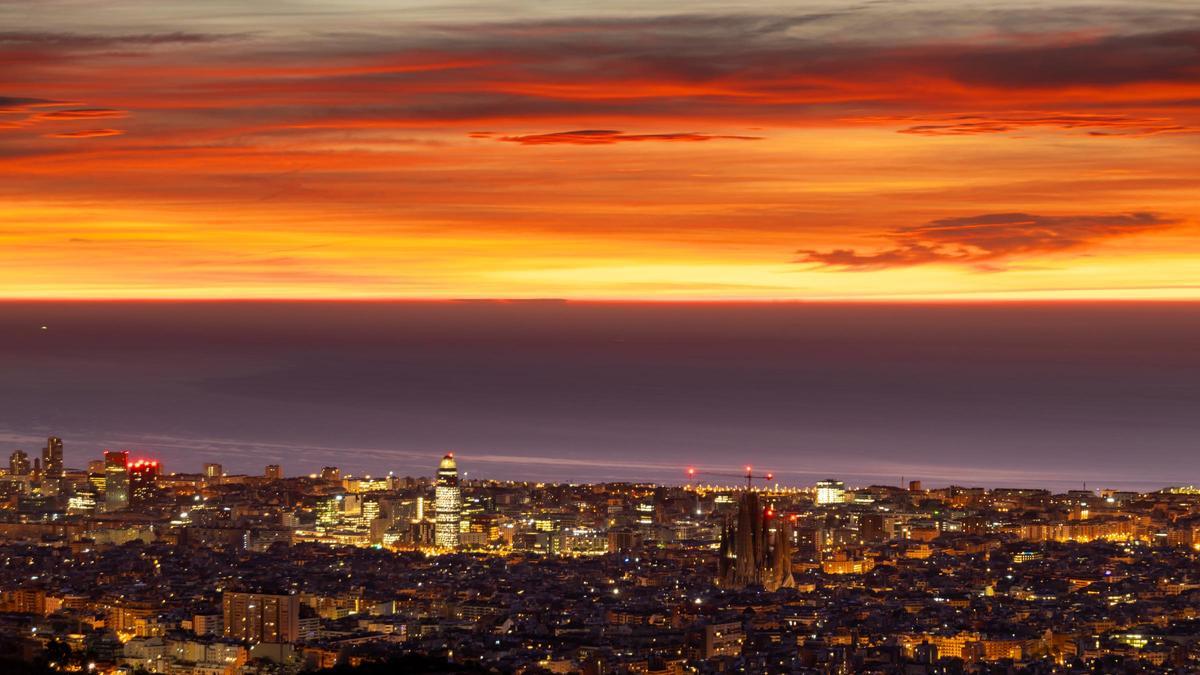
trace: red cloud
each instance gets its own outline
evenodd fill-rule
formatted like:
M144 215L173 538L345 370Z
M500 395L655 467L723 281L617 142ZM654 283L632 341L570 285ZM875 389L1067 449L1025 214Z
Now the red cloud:
M122 118L128 115L128 111L103 108L83 108L79 109L69 109L46 112L36 115L36 120L55 121L67 121L109 118Z
M1143 136L1170 133L1195 132L1197 128L1180 124L1171 118L1128 115L1055 112L1009 112L1005 113L970 113L934 116L890 116L854 118L845 121L874 124L905 123L912 125L901 129L899 133L930 136L991 134L1016 132L1031 128L1055 128L1085 132L1091 135Z
M74 131L45 134L43 135L48 138L68 138L72 139L79 138L89 138L115 136L125 134L124 130L109 128L99 128L97 129L89 129Z
M760 140L762 137L730 135L713 135L693 132L649 134L628 134L615 130L578 130L571 131L519 136L507 136L497 139L501 141L519 143L525 145L549 145L558 144L581 145L607 145L626 142L658 141L663 142L703 142L713 140Z

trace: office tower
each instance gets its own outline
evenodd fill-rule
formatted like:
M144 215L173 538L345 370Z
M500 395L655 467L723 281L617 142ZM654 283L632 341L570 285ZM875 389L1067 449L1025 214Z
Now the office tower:
M104 455L105 467L105 511L114 511L127 508L129 503L128 451L105 451Z
M225 636L253 643L295 643L299 637L299 596L233 592L225 592L222 597L223 613L223 631Z
M742 493L736 519L724 527L720 536L717 585L728 588L740 588L759 584L769 591L795 586L792 570L792 533L789 519L776 517L774 511L763 506L755 492L748 490Z
M218 463L204 463L203 470L205 478L211 482L216 481L223 477L224 474L222 465Z
M138 505L153 501L157 491L157 478L160 472L159 462L152 460L137 460L128 465L130 500L132 504Z
M922 492L922 482L919 480L913 480L909 482L909 491L914 492Z
M63 449L63 444L60 438L52 436L48 438L47 443L42 453L42 465L45 478L61 479L64 474Z
M452 452L444 456L439 465L436 478L435 497L436 524L435 531L435 544L438 548L457 549L459 545L461 499L456 462Z
M266 465L264 472L265 478L269 480L280 480L283 478L283 474L281 466L277 464Z
M28 476L31 472L31 465L27 453L19 449L10 454L9 470L9 474L13 476Z
M320 475L321 479L327 481L336 481L340 480L340 471L337 467L327 466L322 469Z
M815 503L818 505L825 505L843 503L845 500L845 484L841 481L830 479L826 479L817 482L816 487Z

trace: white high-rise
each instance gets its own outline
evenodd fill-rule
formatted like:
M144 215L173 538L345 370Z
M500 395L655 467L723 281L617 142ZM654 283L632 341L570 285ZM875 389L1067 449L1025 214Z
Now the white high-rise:
M842 503L845 501L845 484L841 481L830 479L826 479L817 482L815 492L815 503L818 505L826 505Z
M435 491L435 544L440 549L458 549L460 542L460 529L461 495L459 485L457 468L453 453L447 453L438 466Z

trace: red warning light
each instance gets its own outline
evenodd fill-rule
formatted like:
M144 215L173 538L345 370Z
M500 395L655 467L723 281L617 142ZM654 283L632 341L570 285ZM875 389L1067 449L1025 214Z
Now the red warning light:
M769 473L766 475L766 479L769 480L773 480L773 473Z
M686 471L689 476L694 476L696 473L696 469L693 467L688 467Z

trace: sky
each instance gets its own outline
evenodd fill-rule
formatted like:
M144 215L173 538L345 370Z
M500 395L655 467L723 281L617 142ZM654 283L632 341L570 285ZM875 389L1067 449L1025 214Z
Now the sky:
M808 485L830 476L856 486L922 480L926 486L959 485L1145 489L1200 482L1200 304L1194 303L598 303L540 301L378 302L0 302L0 447L36 452L51 434L64 438L66 465L80 468L106 448L128 448L134 457L159 458L167 471L199 472L203 462L220 462L228 472L260 473L267 464L280 463L288 475L304 475L331 464L351 473L431 476L442 453L453 450L466 477L591 482L614 480L684 482L687 465L704 472L737 473L746 463L788 485Z
M1113 0L712 2L339 1L0 0L0 297L12 299L211 298L554 298L604 300L893 300L1200 299L1200 5L1190 0Z

